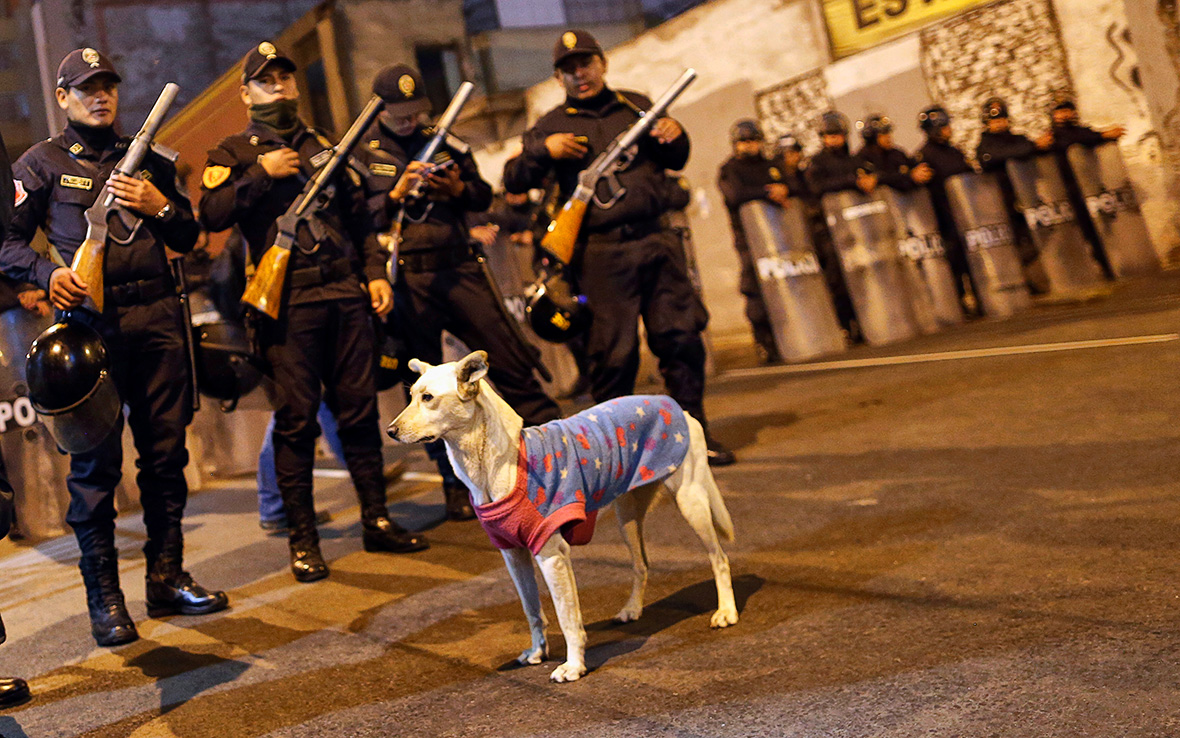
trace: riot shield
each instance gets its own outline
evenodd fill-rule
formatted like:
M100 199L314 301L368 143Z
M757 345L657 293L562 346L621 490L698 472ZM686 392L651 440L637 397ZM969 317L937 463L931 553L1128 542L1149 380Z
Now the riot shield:
M974 290L985 314L990 317L1004 318L1031 307L1031 297L1023 272L1008 209L998 182L992 174L965 173L948 178L945 185L953 216L963 243Z
M740 209L741 222L756 266L759 284L768 312L776 345L781 357L788 362L798 362L846 350L845 341L812 240L803 202L797 198L790 198L785 208L763 200L746 202Z
M1067 150L1068 159L1111 269L1117 278L1154 273L1162 269L1159 257L1153 246L1135 193L1128 176L1117 143L1112 142L1089 148L1078 143Z
M1049 153L1027 159L1011 159L1006 165L1016 198L1016 204L1028 225L1039 253L1039 260L1049 282L1050 292L1058 295L1090 291L1102 285L1104 281L1100 266L1092 256L1090 246L1079 224L1056 158Z
M929 191L923 188L903 193L887 186L877 188L881 198L889 204L898 237L898 249L904 258L903 264L914 302L915 314L923 332L932 333L943 327L962 323L964 318L953 273L948 260Z
M897 249L896 229L887 203L878 197L866 195L856 189L823 195L821 203L834 242L851 301L866 344L881 345L913 337L920 332L901 257Z

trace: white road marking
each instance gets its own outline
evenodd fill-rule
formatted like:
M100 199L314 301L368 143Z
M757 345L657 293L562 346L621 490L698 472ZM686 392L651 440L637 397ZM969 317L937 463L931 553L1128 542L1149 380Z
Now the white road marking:
M1008 346L895 356L820 362L808 364L762 367L724 372L724 377L751 377L839 370L969 359L1057 352L1161 343L1180 340L1180 334L1170 333L1128 337Z

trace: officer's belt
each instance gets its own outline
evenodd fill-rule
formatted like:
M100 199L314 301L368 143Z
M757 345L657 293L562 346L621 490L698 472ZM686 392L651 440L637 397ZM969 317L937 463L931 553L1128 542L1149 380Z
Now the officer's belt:
M291 287L307 287L330 283L349 277L353 272L350 258L342 257L332 261L323 263L317 266L294 270L291 274Z
M455 267L474 259L470 247L466 244L429 249L400 252L398 256L398 265L399 269L411 272L423 272L436 271Z
M634 223L626 224L600 231L594 231L587 233L586 238L588 242L618 242L638 240L661 230L663 227L659 217Z
M123 307L148 303L174 292L173 284L170 278L166 276L159 277L120 284L108 285L104 291L107 301L119 307Z

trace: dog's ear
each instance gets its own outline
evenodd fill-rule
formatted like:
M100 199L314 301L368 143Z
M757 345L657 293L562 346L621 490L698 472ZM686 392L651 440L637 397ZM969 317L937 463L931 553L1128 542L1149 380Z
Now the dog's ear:
M457 363L456 372L458 391L463 400L469 400L475 397L479 392L479 381L486 376L488 369L486 351L474 351Z
M432 365L415 358L409 361L407 366L412 371L420 375L432 368Z

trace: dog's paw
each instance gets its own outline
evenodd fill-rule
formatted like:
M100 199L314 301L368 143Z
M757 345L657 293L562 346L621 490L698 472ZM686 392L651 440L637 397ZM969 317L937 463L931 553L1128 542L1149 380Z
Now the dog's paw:
M712 616L710 624L712 628L723 628L738 623L738 612L734 609L730 609L726 610L718 609Z
M527 649L521 653L517 660L521 665L536 665L541 663L548 658L547 646L543 646L539 648L533 648Z
M552 672L550 676L551 681L560 683L576 681L586 673L586 668L583 664L567 661Z
M634 607L629 604L619 611L613 618L614 622L619 623L626 623L638 620L642 612L642 607Z

